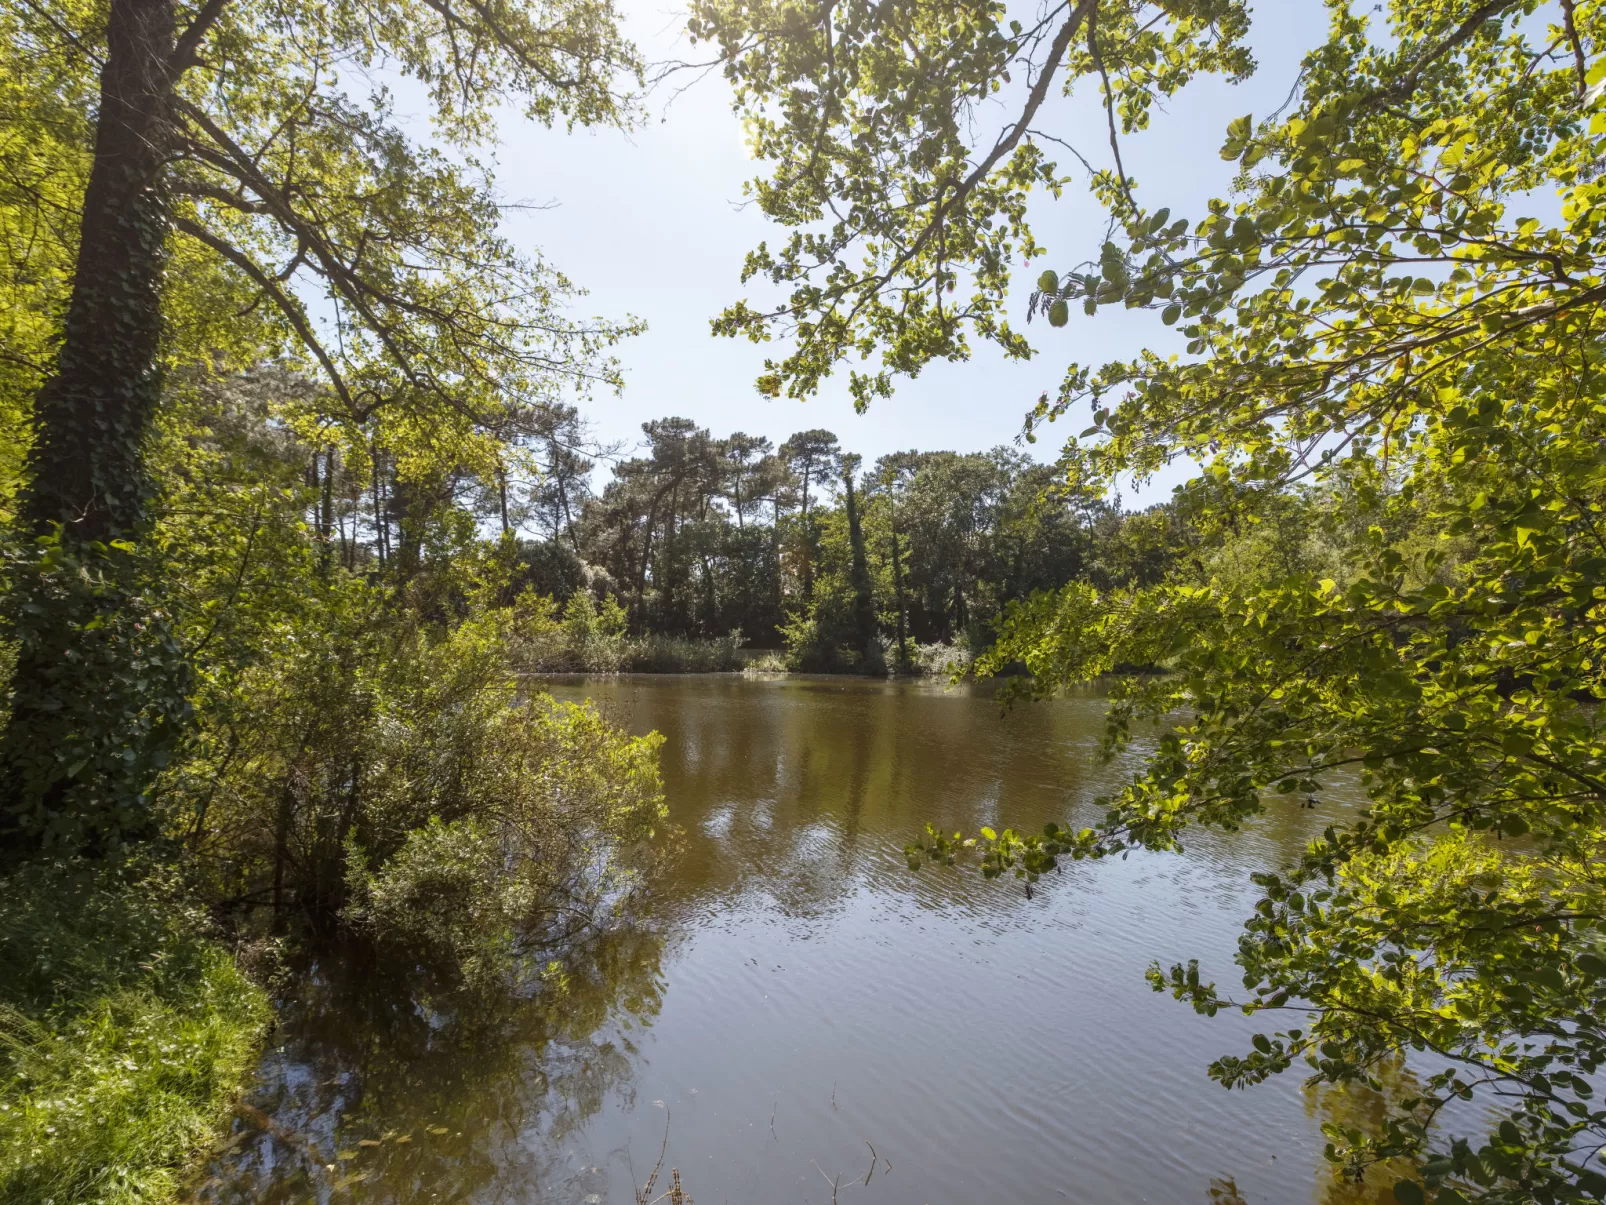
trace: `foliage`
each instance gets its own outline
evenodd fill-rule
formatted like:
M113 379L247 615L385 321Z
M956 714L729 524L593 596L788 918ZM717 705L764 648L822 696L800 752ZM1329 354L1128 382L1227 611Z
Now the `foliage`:
M934 643L917 645L912 651L912 666L915 672L944 681L949 681L972 672L974 661L967 643L961 640L953 644Z
M383 597L354 580L332 590L310 624L283 632L289 650L241 675L229 698L205 710L206 754L189 759L169 782L162 801L207 873L213 895L237 905L270 905L281 923L294 913L325 932L344 924L408 946L413 957L430 951L466 973L489 974L498 949L557 949L590 927L603 925L648 857L645 848L664 815L656 768L657 738L626 738L584 707L561 705L519 686L512 673L517 617L495 610L440 631L385 611Z
M903 452L884 457L868 471L826 431L800 431L772 455L766 443L738 432L722 440L680 418L645 424L645 455L619 463L612 481L580 507L576 523L553 531L555 545L568 536L588 564L594 593L616 592L636 633L717 640L736 627L761 646L789 642L795 664L820 669L900 659L880 653L881 638L902 632L905 663L911 642L950 642L962 636L983 648L1007 601L1083 576L1104 585L1162 579L1189 545L1185 522L1170 506L1144 516L1123 516L1116 507L1076 497L1042 497L1052 472L1009 448L978 454Z
M171 873L123 865L60 862L29 865L0 880L0 1196L19 1205L52 1201L157 1202L170 1198L185 1167L207 1142L255 1057L256 1042L268 1016L264 993L237 971L229 954L212 939L203 912L180 891Z
M746 667L741 652L742 636L740 630L733 630L722 638L695 639L651 633L628 640L623 667L630 672L661 673L717 673L738 671Z
M1140 32L1136 4L1062 5L1036 30L1010 36L991 13L956 28L939 5L882 2L814 22L748 6L700 5L700 30L720 39L746 105L781 100L756 145L780 167L761 195L773 217L802 226L830 199L853 206L853 220L749 264L795 286L790 307L765 317L738 306L725 325L756 333L791 323L800 339L765 385L807 392L845 352L879 347L893 371L961 352L961 322L1012 347L996 313L1010 250L1032 249L1017 213L1031 135L1073 32L1089 49L1067 78L1092 70L1107 102L1112 165L1094 177L1113 222L1096 260L1041 274L1030 310L1063 327L1071 304L1153 309L1186 338L1186 354L1068 370L1059 394L1038 404L1033 432L1086 401L1093 421L1061 458L1063 489L1097 497L1125 472L1143 477L1183 456L1202 466L1171 509L1181 531L1149 531L1169 552L1118 590L1089 578L1015 604L983 669L1024 661L1040 693L1126 665L1169 665L1172 675L1123 680L1111 712L1110 747L1125 745L1139 722L1165 721L1155 752L1093 828L981 835L985 871L1036 876L1062 858L1176 847L1191 823L1237 829L1262 813L1363 789L1368 806L1324 831L1296 868L1269 868L1239 953L1245 994L1220 993L1192 966L1155 971L1155 983L1200 1008L1289 1009L1310 1019L1212 1067L1226 1085L1248 1084L1303 1059L1315 1084L1373 1083L1405 1057L1421 1085L1369 1130L1330 1125L1331 1157L1348 1175L1404 1157L1420 1170L1393 1188L1398 1201L1586 1201L1606 1197L1606 1117L1591 1097L1601 1058L1599 870L1606 794L1601 778L1603 421L1601 386L1602 13L1596 5L1393 1L1381 21L1333 0L1327 41L1304 60L1290 104L1264 120L1235 119L1221 154L1241 167L1233 191L1196 222L1143 206L1119 162L1120 137L1144 126L1150 102L1202 68L1242 71L1242 13L1228 5L1171 6ZM971 149L964 120L975 98L1001 86L1017 56L1030 62L1033 89L998 141ZM875 73L890 21L940 64L926 90L893 91L897 64ZM972 308L892 307L964 270L983 283ZM1484 1137L1452 1100L1497 1103L1504 1114ZM933 834L911 857L953 860L966 839ZM861 400L887 386L886 375L854 382ZM907 130L942 132L934 154ZM868 267L845 262L862 234Z
M206 3L186 12L173 0L114 0L107 11L70 3L5 5L8 79L18 80L1 151L10 170L0 203L11 271L0 283L11 315L62 300L60 319L20 321L0 407L0 429L16 437L0 468L0 496L25 467L17 508L22 541L58 540L67 565L95 588L63 591L53 556L11 558L6 620L17 654L0 764L6 798L0 837L8 852L105 847L152 832L148 788L185 723L189 674L164 602L128 580L123 561L139 552L145 583L166 580L159 562L144 556L161 487L147 464L171 374L204 365L225 375L277 357L316 370L323 386L286 399L279 417L313 440L325 479L317 530L330 542L336 461L372 477L379 561L387 559L392 519L401 525L400 569L412 568L425 499L456 474L505 487L511 464L524 465L524 448L574 421L560 396L618 382L606 349L635 325L571 319L572 284L538 258L521 254L499 231L494 183L475 153L495 137L494 111L511 103L539 122L628 123L637 61L608 4L582 0L453 9L450 5L302 6ZM407 138L373 72L384 69L418 82L444 147ZM100 672L144 694L85 709ZM328 324L310 317L307 297L324 296ZM137 625L160 656L121 636ZM366 102L352 102L345 88L368 81ZM129 760L107 773L106 762L121 750Z
M554 601L529 594L518 602L512 661L524 673L688 673L729 672L743 668L740 631L733 631L720 638L684 637L654 632L629 636L627 613L612 595L605 595L599 605L586 590L571 596L557 619Z
M446 821L436 812L425 824L405 827L399 845L375 868L371 848L383 849L394 842L350 836L347 849L348 921L384 942L458 971L468 983L503 982L531 952L543 955L542 963L611 925L635 887L646 846L666 817L657 776L657 739L631 739L606 725L594 710L539 697L503 722L510 729L483 760L504 759L501 769L480 768L472 785L473 799L457 802L458 818Z
M860 409L932 360L964 358L971 330L1015 358L1032 350L1002 312L1012 260L1041 253L1027 219L1027 196L1037 187L1057 196L1065 183L1052 159L1051 92L1069 93L1079 80L1098 89L1109 113L1110 137L1146 127L1151 109L1203 71L1240 79L1254 65L1241 43L1248 7L1233 0L1202 0L1180 5L1121 0L1056 5L1027 23L1011 18L1004 4L962 5L940 0L862 0L815 10L784 0L701 0L691 8L690 34L718 45L749 132L750 150L772 172L749 187L761 211L793 231L778 249L762 244L747 257L742 279L762 278L791 291L782 303L764 311L739 301L714 322L715 332L763 341L779 333L791 337L794 350L767 365L758 387L769 395L807 396L843 360L880 354L881 371L851 371L849 388ZM976 130L997 128L981 114L1016 73L1028 84L1017 114L980 147L970 145ZM1093 176L1094 191L1123 214L1130 211L1130 183L1118 162Z
M14 657L41 665L41 672L14 678L10 708L34 716L24 740L19 730L6 755L9 771L7 795L0 805L0 831L27 833L49 850L103 850L154 835L147 801L150 778L170 759L189 719L190 669L163 610L152 600L152 566L129 543L117 547L62 540L59 528L10 560L6 576L28 584L11 596Z

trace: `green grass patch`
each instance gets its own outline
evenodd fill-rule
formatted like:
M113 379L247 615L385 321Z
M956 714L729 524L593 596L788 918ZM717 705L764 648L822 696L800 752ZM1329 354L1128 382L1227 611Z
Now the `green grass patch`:
M187 1167L212 1138L252 1068L269 1011L265 993L238 970L228 952L211 937L205 913L187 900L169 872L67 862L26 867L0 879L0 1199L10 1205L117 1205L166 1201L173 1196Z

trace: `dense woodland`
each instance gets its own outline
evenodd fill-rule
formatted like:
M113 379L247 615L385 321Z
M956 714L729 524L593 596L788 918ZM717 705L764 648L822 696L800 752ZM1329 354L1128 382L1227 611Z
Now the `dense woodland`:
M438 1019L541 993L633 926L674 843L653 737L629 738L587 706L559 705L520 676L544 668L735 667L739 644L784 648L789 668L874 673L973 668L1022 700L1102 679L1110 692L1105 752L1161 733L1091 826L911 835L910 865L1032 880L1070 860L1178 849L1197 825L1229 833L1359 784L1368 804L1261 874L1235 967L1153 966L1149 982L1205 1015L1236 1009L1261 1031L1206 1072L1234 1089L1295 1069L1314 1085L1377 1088L1404 1063L1422 1069L1412 1096L1383 1096L1375 1117L1326 1129L1333 1172L1412 1204L1589 1202L1606 1198L1606 879L1606 58L1606 9L1586 0L1331 0L1323 39L1298 62L1256 63L1244 0L1069 0L1030 8L931 0L694 0L685 33L727 82L756 167L748 192L776 235L751 252L712 333L767 344L756 393L789 405L840 372L861 409L986 341L1016 359L1057 351L1059 384L1024 404L1027 442L1065 432L1052 466L1011 451L854 457L852 435L805 429L778 446L671 417L647 425L640 449L597 447L584 420L638 326L576 316L577 284L504 233L494 154L524 123L630 129L682 65L646 65L607 0L105 0L0 0L0 601L7 687L0 739L0 1198L30 1203L168 1201L247 1079L297 951L353 949L397 974L396 1010ZM1293 85L1280 109L1230 121L1219 153L1231 179L1211 200L1150 195L1123 155L1201 75L1237 82L1261 70ZM1153 314L1157 350L1105 365L1078 363L1080 318L1114 306ZM1033 208L1085 184L1106 218L1061 247L1038 241ZM1164 505L1130 513L1115 489L1181 464L1192 476ZM397 112L386 72L406 78L431 132Z
M1108 588L1157 584L1188 546L1171 506L1140 515L1124 513L1119 502L1056 495L1054 469L1008 447L970 454L912 451L888 455L868 467L826 430L801 431L780 444L739 432L720 439L683 417L649 422L636 456L594 443L574 410L562 409L547 427L508 450L507 463L488 483L466 469L443 477L432 491L397 483L392 465L361 476L335 454L298 448L307 471L308 520L337 562L353 572L427 578L433 558L449 560L454 550L427 537L453 511L488 544L504 544L511 572L501 596L508 601L526 589L565 605L578 591L623 607L632 633L721 640L736 632L747 646L790 649L795 668L874 672L914 667L916 646L937 644L979 649L990 644L1006 604L1077 579ZM871 623L859 630L855 548L863 555Z

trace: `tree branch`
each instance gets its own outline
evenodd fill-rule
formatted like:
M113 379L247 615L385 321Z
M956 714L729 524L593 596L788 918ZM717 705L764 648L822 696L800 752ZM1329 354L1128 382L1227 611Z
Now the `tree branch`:
M361 421L366 415L355 403L341 374L315 334L299 301L284 291L279 282L242 251L188 218L177 216L173 219L175 228L207 246L250 277L275 304L294 329L298 337L319 361L329 377L331 385L357 421Z
M206 0L187 28L179 35L169 62L169 79L175 83L197 60L197 52L201 43L220 18L229 0Z

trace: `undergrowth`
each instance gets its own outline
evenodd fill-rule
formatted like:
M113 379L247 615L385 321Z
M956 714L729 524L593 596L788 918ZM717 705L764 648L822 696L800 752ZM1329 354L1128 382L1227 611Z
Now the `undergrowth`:
M169 871L59 861L23 867L0 880L0 1200L9 1205L130 1205L171 1199L186 1168L211 1137L254 1064L260 1035L268 1020L267 995L239 971L229 953L210 936L205 913L187 899Z

